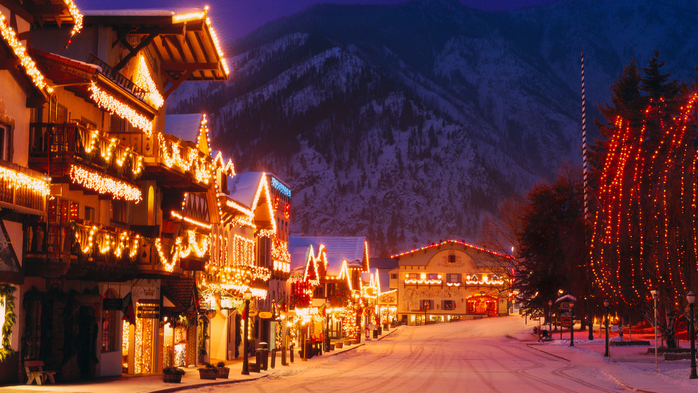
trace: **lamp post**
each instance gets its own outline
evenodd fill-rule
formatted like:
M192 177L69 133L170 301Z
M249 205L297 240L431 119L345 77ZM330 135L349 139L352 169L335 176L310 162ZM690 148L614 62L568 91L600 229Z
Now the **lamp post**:
M689 327L690 331L691 351L691 373L689 379L694 379L698 378L698 376L696 373L696 362L695 355L696 357L695 342L695 335L693 323L694 313L694 305L696 298L695 294L691 290L687 295L687 299L689 303L690 312Z
M655 371L658 372L658 365L657 342L657 291L655 290L650 290L650 292L653 298L654 306L654 336L655 358Z
M605 345L605 350L604 357L609 357L609 313L610 301L607 299L605 299L603 305L604 303L605 312L606 316L605 325L606 332Z
M548 303L549 307L549 313L548 317L550 336L552 340L552 307L553 303L550 299Z
M572 302L570 302L570 335L571 333L570 340L570 345L568 346L573 347L574 345L574 318L573 309L575 304L572 300Z
M249 306L252 294L249 288L244 292L243 296L245 303L245 317L244 334L243 343L244 351L243 360L242 375L249 375L249 370L248 347L248 333L249 311Z

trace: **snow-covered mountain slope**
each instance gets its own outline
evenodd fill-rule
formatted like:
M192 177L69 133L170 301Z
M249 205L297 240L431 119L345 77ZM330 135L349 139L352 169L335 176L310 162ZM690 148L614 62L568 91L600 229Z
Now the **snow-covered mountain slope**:
M644 67L654 47L661 48L669 72L686 79L692 77L697 30L698 5L686 0L565 0L549 5L514 11L491 13L470 9L453 0L417 0L394 6L319 5L297 15L268 24L231 45L233 72L228 83L190 83L169 98L169 112L181 113L200 111L211 115L214 146L234 158L237 170L270 170L287 181L293 188L292 230L314 235L367 235L371 241L373 255L384 255L447 238L476 241L485 214L496 214L499 200L514 193L523 193L542 178L551 176L563 159L581 165L580 50L585 52L588 113L599 117L594 104L605 101L614 78L633 57Z

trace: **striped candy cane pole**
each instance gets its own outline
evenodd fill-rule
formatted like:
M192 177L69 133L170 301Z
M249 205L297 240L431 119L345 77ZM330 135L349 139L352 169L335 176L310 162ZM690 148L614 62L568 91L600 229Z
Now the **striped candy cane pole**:
M582 138L583 168L584 205L584 214L585 220L589 220L588 199L588 168L587 149L586 122L585 99L585 87L584 64L584 56L582 51L581 53L581 69L582 103Z

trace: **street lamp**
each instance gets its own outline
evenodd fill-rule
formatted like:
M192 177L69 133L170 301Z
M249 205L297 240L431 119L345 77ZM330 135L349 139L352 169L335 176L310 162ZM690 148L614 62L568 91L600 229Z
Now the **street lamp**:
M549 317L548 322L549 320L549 327L550 335L552 338L552 309L553 301L551 300L550 299L548 303L549 307Z
M658 372L658 365L657 344L657 291L655 290L650 290L650 292L653 298L654 304L654 336L655 358L655 371Z
M570 303L570 331L571 335L570 340L570 345L568 346L573 347L574 345L574 318L573 309L575 304L572 300Z
M687 299L689 303L690 312L689 327L690 331L691 349L691 373L689 379L694 379L698 378L698 376L696 373L696 362L695 355L696 357L695 344L695 334L693 325L694 311L694 305L696 298L695 294L691 290L687 295Z
M242 375L249 375L248 342L248 334L249 312L249 306L252 294L248 287L243 296L245 303L245 319L243 345L244 349L243 364L242 371Z
M609 313L610 301L606 298L603 302L606 314L605 326L606 330L605 346L605 350L604 357L609 357Z

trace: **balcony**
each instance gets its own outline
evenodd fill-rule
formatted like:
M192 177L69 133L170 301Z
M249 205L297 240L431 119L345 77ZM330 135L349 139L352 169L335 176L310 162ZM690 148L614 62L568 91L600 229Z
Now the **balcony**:
M25 231L25 251L24 264L26 276L49 277L102 281L121 281L133 278L137 272L138 252L142 242L140 236L130 231L103 227L99 225L88 225L82 222L56 222L30 224Z
M5 207L23 213L43 215L46 209L46 197L49 193L47 176L38 172L6 162L0 162L0 207Z
M211 157L201 152L194 143L181 140L171 134L159 134L157 144L157 157L146 157L145 164L147 168L143 176L143 180L157 180L159 184L165 187L176 189L183 192L205 192L213 186L213 161Z
M140 100L144 102L147 94L145 90L136 84L93 54L89 52L87 62L101 67L101 74L103 75L113 82L131 93Z
M114 138L109 138L97 130L90 130L76 123L31 123L30 128L30 140L29 165L34 169L47 173L58 182L68 182L66 178L70 171L69 164L73 162L79 163L97 170L128 181L134 181L142 175L144 166L142 156L128 147L121 144Z

